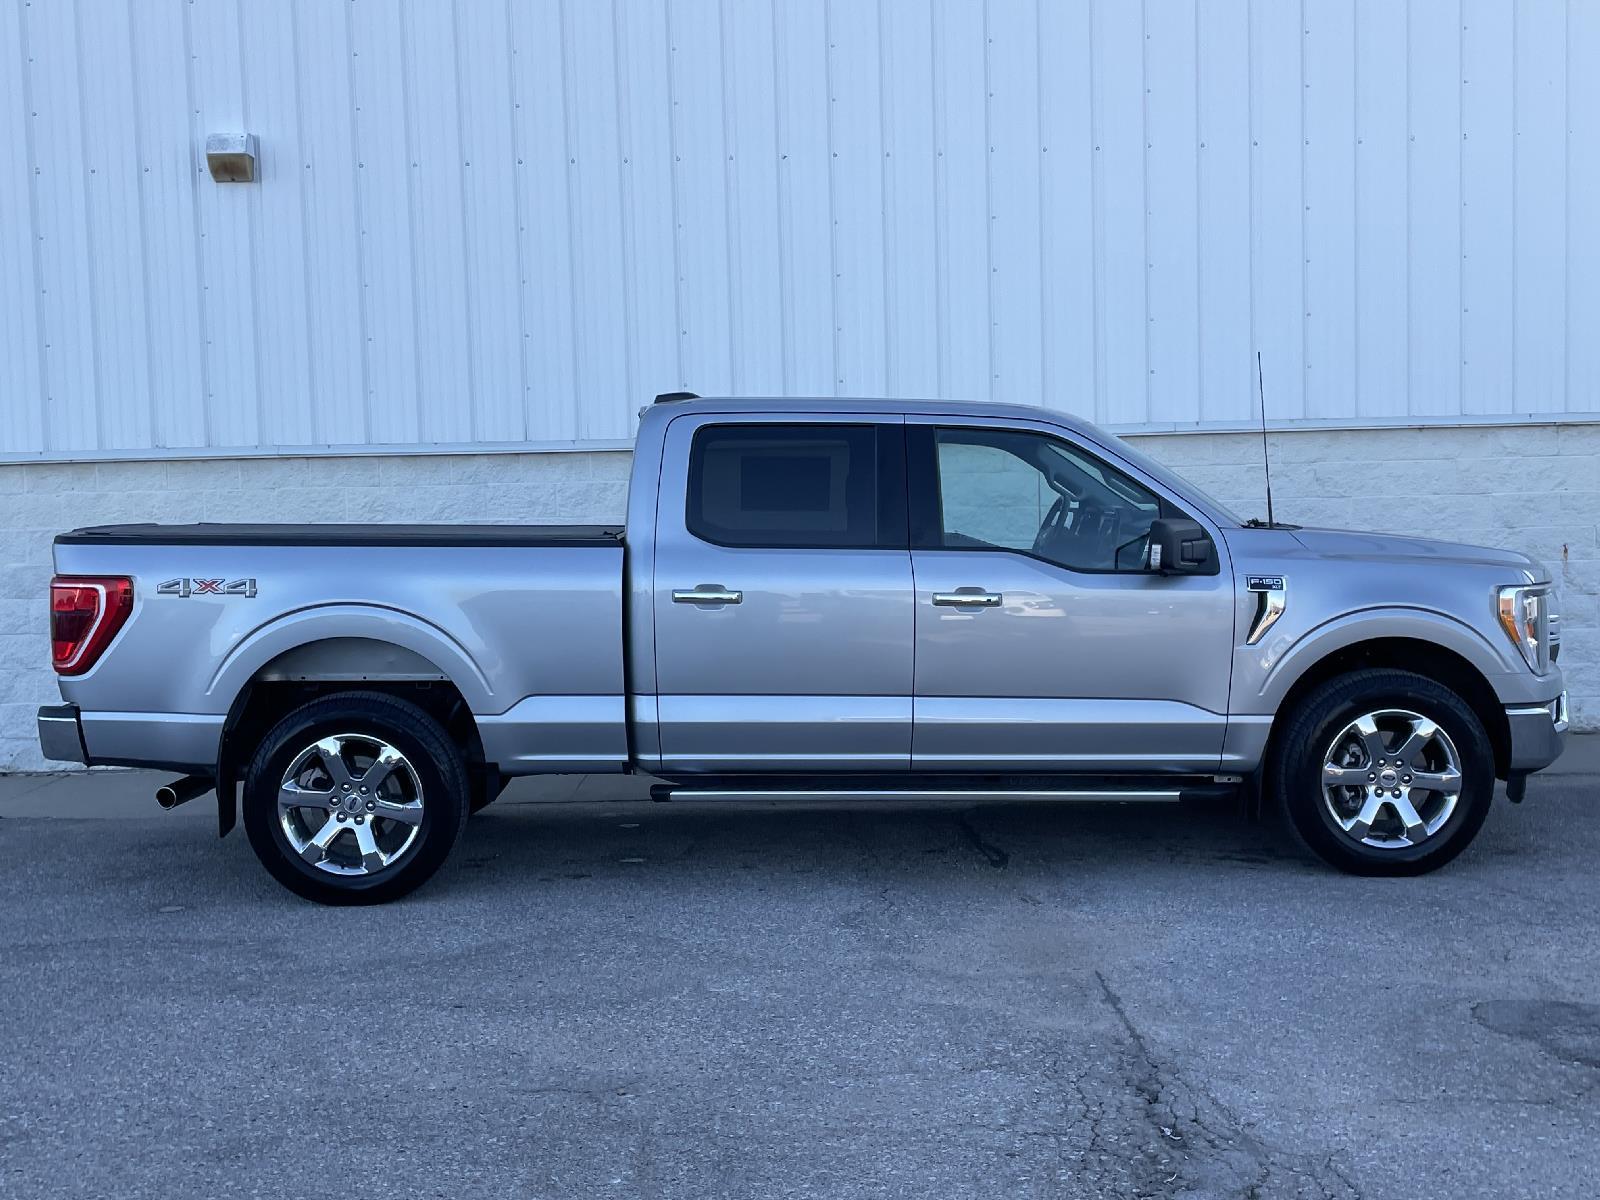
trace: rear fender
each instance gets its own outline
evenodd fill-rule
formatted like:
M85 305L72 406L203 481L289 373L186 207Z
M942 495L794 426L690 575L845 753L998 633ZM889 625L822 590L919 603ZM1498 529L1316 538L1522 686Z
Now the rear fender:
M208 685L206 695L228 707L270 664L281 669L280 657L292 665L296 660L294 654L313 643L347 643L354 639L387 644L408 653L401 656L413 674L420 670L418 660L435 668L457 688L473 713L496 713L509 706L497 698L483 669L454 638L438 627L410 615L380 606L339 604L313 607L286 614L252 632L223 659ZM326 662L337 664L342 655L337 653Z

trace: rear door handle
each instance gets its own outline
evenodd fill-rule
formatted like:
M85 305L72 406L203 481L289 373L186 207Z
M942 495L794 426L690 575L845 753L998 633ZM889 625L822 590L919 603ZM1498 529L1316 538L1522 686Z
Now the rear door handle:
M743 594L741 590L728 590L716 585L700 585L693 589L672 591L672 600L676 603L707 604L738 604L742 602Z
M933 594L932 603L937 606L966 607L997 607L1004 601L1002 594L990 593L975 589L964 589L954 592Z

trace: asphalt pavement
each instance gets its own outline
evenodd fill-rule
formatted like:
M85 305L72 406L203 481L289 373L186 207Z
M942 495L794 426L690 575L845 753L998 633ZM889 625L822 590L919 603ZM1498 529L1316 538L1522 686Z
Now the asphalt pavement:
M132 773L0 778L0 1197L858 1197L1591 1197L1600 1192L1600 748L1590 744L1562 774L1535 777L1520 807L1500 801L1474 848L1443 871L1415 880L1348 879L1297 856L1283 837L1217 806L687 806L641 803L633 781L525 781L470 824L453 862L413 898L384 908L329 910L295 899L258 868L241 834L218 843L209 799L164 815L149 797L157 777Z

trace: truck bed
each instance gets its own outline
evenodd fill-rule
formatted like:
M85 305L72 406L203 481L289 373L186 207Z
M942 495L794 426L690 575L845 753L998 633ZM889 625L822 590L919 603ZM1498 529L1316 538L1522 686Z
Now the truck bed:
M627 762L623 653L624 546L620 528L589 526L154 523L95 526L60 534L54 547L54 566L61 575L131 580L134 606L104 657L87 674L61 677L62 700L78 707L86 753L97 762L150 762L187 769L215 763L225 718L252 681L284 674L297 680L417 678L450 682L475 718L482 744L511 771L621 769Z
M56 536L56 544L121 545L336 546L342 545L483 547L616 547L622 544L624 531L621 526L576 525L542 526L471 524L340 524L202 523L180 524L132 523L79 528Z

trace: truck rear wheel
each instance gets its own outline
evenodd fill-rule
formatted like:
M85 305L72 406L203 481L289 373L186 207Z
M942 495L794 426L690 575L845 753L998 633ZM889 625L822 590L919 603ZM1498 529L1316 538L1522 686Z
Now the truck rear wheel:
M1324 683L1302 698L1273 742L1268 761L1268 786L1298 838L1319 858L1346 872L1364 875L1417 875L1449 862L1471 842L1483 824L1492 801L1495 780L1493 756L1486 730L1470 706L1450 688L1419 674L1397 670L1373 669L1353 672Z
M290 712L264 738L245 775L243 819L251 845L264 866L282 884L307 899L331 905L376 904L404 896L430 878L453 849L467 818L470 786L463 754L433 717L409 702L380 692L346 692L321 697Z

